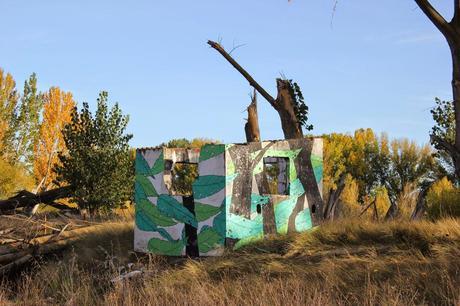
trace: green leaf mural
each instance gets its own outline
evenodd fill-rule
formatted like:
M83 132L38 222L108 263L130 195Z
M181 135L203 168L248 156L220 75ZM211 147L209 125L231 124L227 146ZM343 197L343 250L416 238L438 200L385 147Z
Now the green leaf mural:
M150 197L154 197L158 196L158 195L155 189L152 184L149 180L147 176L143 175L140 175L136 174L136 183L138 183L141 187L142 188L145 195L145 196Z
M201 162L209 159L224 153L225 149L225 145L206 145L201 148L199 161Z
M201 231L198 235L198 242L199 252L202 253L206 253L214 249L218 246L223 245L224 239L216 230L210 227L206 226L204 226Z
M321 181L323 174L323 160L321 156L313 155L311 155L311 161L315 177L317 183L319 183Z
M181 256L185 247L183 240L176 240L172 241L162 240L157 238L153 238L149 240L148 245L148 249L149 251L157 254L173 256Z
M148 222L156 226L161 226L166 227L171 226L177 224L174 220L169 217L162 214L155 204L154 206L150 201L146 200L142 200L138 203L136 203L136 213L139 213L145 221L144 222Z
M173 218L178 221L192 225L193 227L197 227L197 222L195 217L190 211L174 198L168 195L160 195L157 203L158 209L162 215L164 215Z
M141 152L137 151L136 155L135 166L135 172L136 174L149 175L150 173L150 168L148 164L143 156Z
M202 199L210 196L218 192L224 188L226 183L225 176L208 175L206 176L202 176L198 177L196 181L193 184L194 199Z
M195 202L195 216L197 221L200 222L206 220L215 215L221 211L221 207L218 207L197 202Z
M164 156L162 151L159 157L158 157L153 166L151 170L151 174L154 175L156 175L164 171Z
M221 209L221 213L216 216L213 221L213 227L216 232L222 237L225 237L226 231L226 216L225 207L222 207Z
M142 199L147 199L147 198L143 189L141 185L137 182L135 182L135 203L139 203Z

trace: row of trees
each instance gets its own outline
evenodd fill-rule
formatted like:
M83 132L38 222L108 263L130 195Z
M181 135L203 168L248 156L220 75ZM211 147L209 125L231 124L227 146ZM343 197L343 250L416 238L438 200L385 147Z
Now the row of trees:
M37 78L34 73L25 81L21 94L16 87L16 83L12 75L0 69L0 166L1 172L6 174L1 177L0 197L8 196L19 187L28 188L34 186L36 190L46 190L52 187L56 176L52 170L58 159L58 152L66 150L61 131L70 120L71 111L75 107L75 103L70 92L66 92L57 87L53 87L45 92L39 92L37 86Z

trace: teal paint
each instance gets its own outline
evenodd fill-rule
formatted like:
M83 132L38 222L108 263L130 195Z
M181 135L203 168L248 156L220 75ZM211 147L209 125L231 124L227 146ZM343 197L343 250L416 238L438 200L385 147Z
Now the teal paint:
M213 256L222 254L226 238L235 240L237 247L264 238L264 214L260 212L266 209L273 209L276 232L282 234L292 231L304 231L313 228L312 216L306 200L306 193L311 191L303 185L299 177L299 156L304 148L313 148L310 156L312 172L319 189L322 183L323 170L322 157L322 139L294 140L244 144L216 145L206 145L199 151L191 150L174 154L174 149L153 148L137 150L136 155L135 168L136 172L135 195L136 207L135 250L173 256L184 255L188 240L185 230L185 225L196 229L198 249L201 256ZM165 183L165 159L177 158L185 156L198 163L199 176L192 185L194 201L194 214L184 207L181 196L172 195ZM278 195L260 194L264 168L263 161L265 157L288 158L289 168L285 170L289 180L288 195ZM242 198L241 190L249 190ZM173 160L173 162L182 162L182 160ZM303 205L299 211L299 202Z

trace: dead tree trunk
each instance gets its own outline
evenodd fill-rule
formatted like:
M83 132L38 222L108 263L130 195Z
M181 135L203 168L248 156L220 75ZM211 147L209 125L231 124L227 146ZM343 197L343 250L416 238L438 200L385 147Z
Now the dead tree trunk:
M323 216L325 220L333 220L335 217L335 211L341 195L345 187L346 174L342 174L338 182L336 189L331 189L329 193L329 196L324 208L324 216Z
M295 114L292 99L289 90L289 84L287 80L277 79L277 85L278 95L276 99L275 99L261 86L253 79L251 75L238 64L224 49L220 44L212 41L208 41L208 44L222 55L236 70L242 74L253 88L262 95L279 114L283 132L286 139L294 139L303 138L303 134L299 123Z
M55 203L56 199L66 198L70 196L72 191L72 186L65 186L35 194L24 190L17 193L18 194L5 200L0 200L0 213L1 213L19 208L27 207L29 208L33 207L37 204L42 203L47 204L54 207L61 207L63 206Z
M260 142L261 140L258 120L257 105L257 93L255 89L254 88L254 92L252 96L251 103L248 107L247 109L248 115L247 123L245 125L245 129L246 139L248 143L251 142Z
M277 79L277 88L278 94L276 99L271 96L267 91L254 80L252 76L237 63L224 49L220 44L208 40L208 44L222 55L236 70L242 74L252 87L264 97L277 112L280 118L282 128L285 139L303 139L303 134L301 126L295 114L293 101L289 90L290 86L288 80ZM323 201L317 184L314 178L314 174L310 156L311 151L311 147L302 149L298 156L302 167L301 171L297 171L300 180L303 186L306 186L305 190L306 196L299 197L293 212L292 216L304 209L305 200L307 200L312 216L313 224L318 224L322 222L323 218ZM289 224L295 221L290 219Z
M451 21L447 22L441 14L432 6L428 0L414 0L424 13L442 34L445 38L450 48L452 59L453 72L452 75L452 89L454 105L456 130L455 143L450 143L443 139L434 139L437 143L440 149L442 149L449 153L453 160L457 179L460 179L460 0L454 0L454 14Z

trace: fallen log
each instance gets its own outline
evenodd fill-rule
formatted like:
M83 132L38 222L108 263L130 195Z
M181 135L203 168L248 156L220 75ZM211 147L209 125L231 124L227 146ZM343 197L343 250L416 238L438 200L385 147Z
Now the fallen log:
M46 204L55 207L59 209L64 205L55 203L55 200L70 197L73 189L72 186L65 186L35 194L31 192L25 190L19 191L16 195L5 200L0 200L0 213L17 209L18 208L31 208L40 203Z
M0 275L6 274L12 270L16 269L25 264L35 257L56 253L71 245L88 235L104 227L101 225L95 225L66 231L62 231L58 234L38 237L22 242L16 242L9 245L2 246L0 249Z

